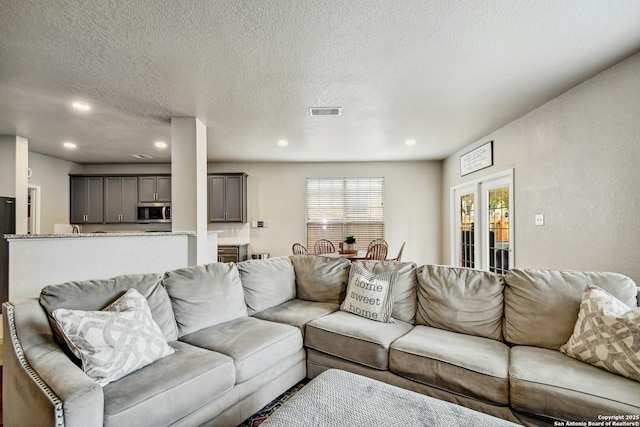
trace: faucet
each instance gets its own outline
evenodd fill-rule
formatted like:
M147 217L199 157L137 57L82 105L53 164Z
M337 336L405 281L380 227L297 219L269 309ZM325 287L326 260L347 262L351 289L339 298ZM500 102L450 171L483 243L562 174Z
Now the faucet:
M79 225L73 225L72 232L74 234L78 234L80 233L80 229Z

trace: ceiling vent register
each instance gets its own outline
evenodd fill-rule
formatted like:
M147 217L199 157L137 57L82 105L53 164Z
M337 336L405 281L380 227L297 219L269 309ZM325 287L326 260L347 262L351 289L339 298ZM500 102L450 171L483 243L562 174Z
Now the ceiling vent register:
M310 115L313 116L339 116L341 113L341 107L311 107L310 109L309 107Z

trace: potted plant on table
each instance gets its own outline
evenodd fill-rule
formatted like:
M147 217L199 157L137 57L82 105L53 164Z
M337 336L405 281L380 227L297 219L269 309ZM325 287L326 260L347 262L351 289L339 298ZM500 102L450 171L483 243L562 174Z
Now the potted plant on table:
M355 247L356 242L356 238L352 235L345 236L343 248L343 253L357 253L357 251Z

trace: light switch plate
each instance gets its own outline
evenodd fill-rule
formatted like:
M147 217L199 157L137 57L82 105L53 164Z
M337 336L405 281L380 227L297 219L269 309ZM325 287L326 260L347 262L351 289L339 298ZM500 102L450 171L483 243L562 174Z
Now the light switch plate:
M535 225L538 226L543 226L544 224L544 214L536 214L535 217Z

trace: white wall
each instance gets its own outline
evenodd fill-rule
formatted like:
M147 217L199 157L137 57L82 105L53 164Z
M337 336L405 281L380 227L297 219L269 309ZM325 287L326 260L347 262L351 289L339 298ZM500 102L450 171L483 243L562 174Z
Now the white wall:
M640 222L638 216L640 209L640 77L640 53L587 81L539 108L451 156L444 162L442 195L443 235L442 251L446 263L450 263L450 238L449 188L458 184L514 167L515 193L515 262L517 267L528 267L614 271L626 274L640 284ZM489 140L494 140L494 166L460 178L459 156ZM545 226L534 226L534 214L545 214Z
M269 228L260 229L236 224L210 224L208 229L228 231L219 235L219 245L248 237L250 243L249 252L266 252L274 256L291 255L291 245L296 242L306 243L305 212L306 178L337 177L385 177L385 210L386 238L390 246L390 254L395 255L404 240L407 244L402 258L419 264L440 263L441 215L440 205L441 197L441 162L382 162L378 163L219 163L209 164L209 172L244 172L248 174L248 221L265 220L270 222Z
M36 185L40 186L41 196L41 211L40 234L49 234L54 232L54 224L69 224L69 218L70 201L69 188L69 174L77 173L81 173L82 165L36 153L29 152L29 166L32 170L32 176L28 181L28 185Z

